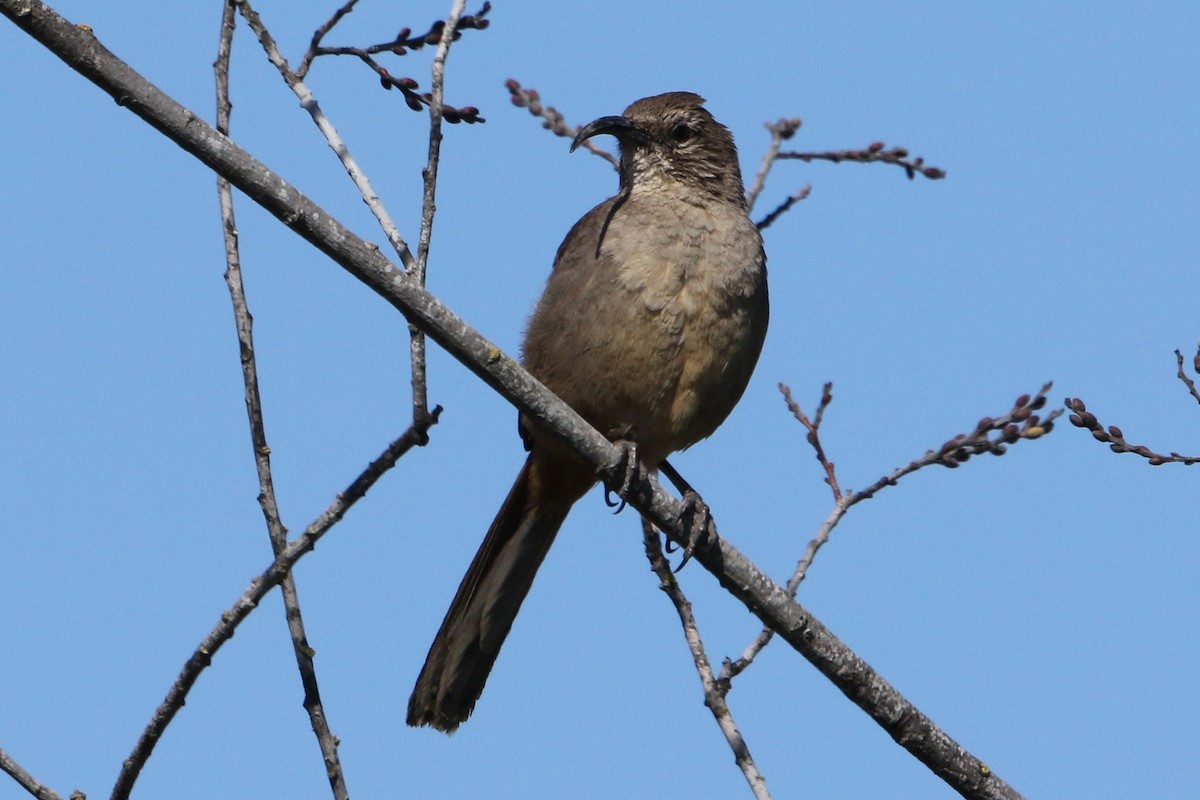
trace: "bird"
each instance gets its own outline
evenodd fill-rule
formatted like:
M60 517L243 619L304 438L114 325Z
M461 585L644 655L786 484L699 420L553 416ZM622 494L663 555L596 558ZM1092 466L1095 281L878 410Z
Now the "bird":
M654 468L669 455L710 436L728 416L744 392L761 352L769 319L766 258L758 227L750 220L733 135L711 115L700 95L679 91L639 99L618 116L603 116L580 128L570 150L601 133L615 137L620 149L618 193L586 213L571 229L556 254L550 276L526 328L521 353L522 366L610 440L630 444L641 462ZM452 733L472 714L504 641L544 559L570 509L599 480L593 470L540 428L538 420L519 415L518 428L529 454L458 589L433 642L408 703L407 723Z

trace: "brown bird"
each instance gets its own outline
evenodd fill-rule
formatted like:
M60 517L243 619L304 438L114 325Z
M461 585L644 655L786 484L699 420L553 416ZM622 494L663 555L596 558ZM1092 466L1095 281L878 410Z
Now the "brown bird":
M765 254L756 224L749 220L735 146L730 132L703 108L704 99L686 91L639 99L620 116L601 117L580 130L571 148L598 134L612 134L620 143L620 192L580 218L559 248L548 283L529 322L522 349L524 367L608 438L635 443L641 460L650 466L712 434L741 398L759 356L769 320ZM466 574L432 645L409 702L407 723L452 732L471 715L503 642L547 552L573 504L598 481L594 471L538 429L538 420L521 417L518 424L529 455Z

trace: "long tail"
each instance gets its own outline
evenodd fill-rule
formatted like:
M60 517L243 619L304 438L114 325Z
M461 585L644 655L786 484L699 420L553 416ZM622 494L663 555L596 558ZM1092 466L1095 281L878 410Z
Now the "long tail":
M553 467L530 454L461 583L428 654L409 701L407 723L412 726L428 725L450 734L471 715L501 647L545 557L573 503L586 492L594 479L581 473L573 464L564 468L556 461Z

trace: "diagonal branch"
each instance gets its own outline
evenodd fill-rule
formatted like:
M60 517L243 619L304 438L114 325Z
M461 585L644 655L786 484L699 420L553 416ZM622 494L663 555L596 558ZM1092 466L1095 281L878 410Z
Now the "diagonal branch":
M4 751L0 748L0 770L12 777L23 789L38 800L61 800L60 796L52 790L39 782ZM81 793L72 793L72 800Z
M427 440L427 428L411 427L398 438L343 491L336 496L328 508L305 529L304 533L288 544L267 569L253 580L236 602L222 614L219 622L199 645L185 664L165 698L156 710L130 755L124 762L111 796L112 800L127 800L136 780L168 725L185 703L187 695L203 671L211 664L213 656L234 634L237 628L271 590L282 582L301 558L313 550L316 544L411 447L423 445ZM441 408L436 408L431 412L429 425L436 423Z
M286 83L299 100L301 105L310 115L359 191L364 202L375 217L393 249L407 269L411 269L416 262L407 245L366 175L360 167L331 121L326 117L315 97L300 75L292 71L260 17L247 0L235 0L242 15L259 40L268 58L280 73Z
M253 336L253 320L247 304L242 276L232 191L228 180L218 176L217 187L224 236L227 268L225 278L232 302L240 353L253 455L259 480L259 501L267 527L274 555L277 559L287 546L287 532L281 518L274 489L270 458L271 451L266 437ZM314 651L308 641L293 573L287 572L281 584L285 615L304 692L303 704L307 712L322 755L325 769L335 800L348 800L349 796L339 758L337 738L330 730L322 701L313 658ZM217 92L217 128L222 133L228 135L231 108L228 77L229 63L236 18L235 1L227 0L224 7L218 54L214 69Z
M657 533L647 520L641 519L646 553L653 571L660 580L660 589L666 593L676 610L684 630L684 635L702 686L705 702L734 754L735 761L746 779L756 800L769 800L770 796L764 777L759 770L725 700L730 686L729 681L723 676L718 678L714 674L698 629L691 604L682 590L664 553Z

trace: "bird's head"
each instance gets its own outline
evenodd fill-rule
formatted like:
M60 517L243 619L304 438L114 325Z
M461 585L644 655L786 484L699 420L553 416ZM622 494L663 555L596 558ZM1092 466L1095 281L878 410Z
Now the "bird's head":
M622 115L601 117L581 128L572 145L572 151L588 139L599 134L612 134L620 143L623 186L632 191L696 190L744 205L743 188L735 144L729 131L704 108L705 99L691 92L671 92L638 100L629 106Z

